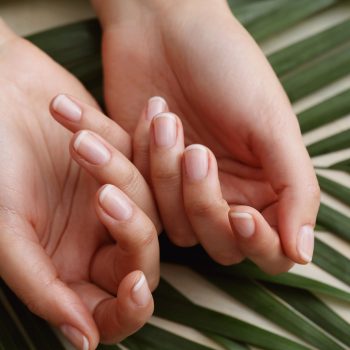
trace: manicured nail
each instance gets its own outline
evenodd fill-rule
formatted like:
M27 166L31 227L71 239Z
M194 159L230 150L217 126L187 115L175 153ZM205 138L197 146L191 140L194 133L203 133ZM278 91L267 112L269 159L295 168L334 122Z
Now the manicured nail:
M140 306L146 306L149 302L151 297L151 293L148 286L145 276L142 272L141 275L138 280L135 284L132 290L132 298L137 305Z
M52 106L53 110L69 121L74 122L76 122L80 120L82 115L82 111L80 107L68 97L66 95L60 94L54 100L52 104Z
M147 120L152 120L154 116L165 111L166 107L166 101L162 98L158 96L156 96L149 99L147 107Z
M60 329L64 336L78 349L85 350L89 350L89 342L88 340L80 331L73 327L68 325L64 325L60 327Z
M99 195L99 202L101 206L106 212L110 216L117 220L124 221L129 219L132 215L132 207L129 201L123 193L118 189L112 185L107 185L102 190Z
M158 114L154 119L154 134L155 142L158 147L163 147L168 148L174 146L176 142L177 131L176 130L176 120L175 116L169 113L165 113L163 114Z
M199 180L203 179L207 176L208 172L208 151L204 146L195 144L187 147L184 153L185 159L185 168L187 176L191 180Z
M235 231L241 236L245 238L249 238L250 237L254 234L255 230L255 223L252 215L248 213L242 212L230 212L229 215L231 219L231 222L233 226Z
M299 232L297 246L300 257L307 263L311 262L313 254L314 246L314 230L312 226L310 225L306 225L302 227L301 228Z
M111 156L110 152L98 138L92 134L86 131L82 131L78 136L75 141L73 147L78 154L88 162L94 165L100 165L104 164L108 162Z

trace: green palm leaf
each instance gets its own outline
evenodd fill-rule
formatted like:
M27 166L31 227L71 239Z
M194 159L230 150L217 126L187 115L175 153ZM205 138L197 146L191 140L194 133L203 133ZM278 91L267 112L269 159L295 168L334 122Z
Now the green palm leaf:
M350 112L350 90L347 90L322 102L305 110L298 115L299 122L302 132L306 132L314 129L323 125L331 122L343 117Z
M317 176L319 184L322 190L328 193L349 206L350 206L350 188L338 183L318 174Z
M273 294L269 292L258 283L248 279L240 279L224 278L219 276L207 275L208 280L220 288L233 297L254 310L264 315L273 322L289 331L310 344L321 350L336 349L340 350L345 348L341 346L310 322L299 315L296 311L279 301ZM349 324L346 331L350 332L350 326Z
M311 293L305 290L268 283L263 283L264 286L291 306L311 320L320 327L348 346L350 346L349 330L350 326L345 320L340 317L322 301Z

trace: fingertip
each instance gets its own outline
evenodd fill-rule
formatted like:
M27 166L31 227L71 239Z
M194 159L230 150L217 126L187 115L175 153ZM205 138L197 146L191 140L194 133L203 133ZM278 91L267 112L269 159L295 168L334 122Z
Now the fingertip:
M60 329L61 333L65 336L68 341L78 349L85 350L91 350L96 349L98 342L93 340L89 341L88 337L80 332L79 330L69 325L64 325L60 327ZM91 341L91 345L90 347L90 343Z
M231 225L232 228L234 232L237 232L240 237L241 238L246 239L250 238L254 235L255 231L255 221L253 215L248 212L244 211L232 211L232 209L229 213L229 217Z
M157 96L153 96L148 100L147 105L146 112L145 116L147 121L152 121L153 118L160 113L165 112L168 110L167 102L166 101L163 97Z
M281 200L281 204L278 221L279 221L279 229L284 250L287 256L296 263L304 265L310 263L312 260L314 245L314 230L319 204L317 190L308 191L305 187L304 190L293 190L285 191Z
M144 274L140 271L137 276L136 283L135 281L131 290L131 297L134 303L139 307L145 307L150 304L153 298L152 297L150 289L148 283Z
M144 325L152 315L154 310L154 303L152 294L149 287L147 279L142 271L133 271L126 276L121 282L118 289L119 308L118 313L123 316L119 318L124 325L130 329L129 333L134 332Z
M137 270L130 273L123 278L119 285L116 298L108 298L99 303L94 312L94 315L100 331L101 337L101 341L105 343L115 343L119 342L138 330L148 321L152 314L154 306L152 295L149 289L147 281L143 272Z
M77 122L81 120L82 116L82 111L81 107L66 94L57 94L52 100L50 104L50 109L51 113L56 119L58 115L62 118L67 122Z
M304 264L308 264L312 261L314 246L314 229L312 225L303 225L300 229L298 233L297 242L297 251L302 262L300 263Z
M274 275L288 271L292 266L293 264L290 260L284 253L282 249L280 238L277 232L270 225L262 214L254 208L247 206L238 206L231 209L229 213L229 217L232 229L237 239L238 246L241 252L255 263L265 272L269 274Z

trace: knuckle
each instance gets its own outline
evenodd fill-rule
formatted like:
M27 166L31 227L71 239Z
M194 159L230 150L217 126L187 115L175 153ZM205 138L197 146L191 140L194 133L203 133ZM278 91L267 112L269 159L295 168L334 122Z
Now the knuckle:
M222 209L226 207L226 202L224 201L210 201L194 199L192 202L187 204L186 207L187 212L191 215L194 216L202 218L206 217L210 217L214 214L221 211Z
M147 247L153 244L155 240L156 238L157 240L157 234L156 230L154 226L151 222L147 222L149 223L143 225L142 232L142 233L139 238L139 243L140 247Z
M123 191L129 193L137 193L140 187L140 176L138 172L134 169L131 167L127 167L127 168L124 172L123 176L119 178L119 182L118 187Z
M152 169L152 181L155 185L159 186L163 186L162 185L166 187L173 184L180 184L181 182L181 174L178 172L172 170L160 169Z
M116 139L115 137L116 133L116 130L118 133L118 130L115 129L115 123L111 122L107 117L103 116L101 116L100 121L101 122L98 128L98 133L109 142Z
M110 125L103 120L103 118L101 118L99 119L100 123L98 126L98 133L99 133L101 137L108 139L110 134L110 129L111 129Z
M124 233L119 242L121 248L126 251L144 250L145 249L153 244L157 238L157 233L155 228L153 224L148 220L144 220L139 217L136 221L133 231L138 233L135 235L130 235L130 228L125 227Z
M137 130L134 135L133 146L133 151L134 155L136 154L140 154L147 155L148 158L149 152L149 141L147 138L143 138L137 137Z

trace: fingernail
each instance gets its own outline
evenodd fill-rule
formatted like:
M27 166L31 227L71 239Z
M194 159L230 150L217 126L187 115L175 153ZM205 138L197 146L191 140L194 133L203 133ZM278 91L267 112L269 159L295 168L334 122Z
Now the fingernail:
M65 95L61 94L54 99L52 106L53 110L69 121L75 122L80 120L82 115L82 111L80 107L74 102L69 98Z
M132 215L132 207L130 203L124 194L118 189L112 185L107 185L102 190L99 195L99 202L101 206L106 212L110 216L117 220L122 221L128 220Z
M229 215L231 219L231 221L235 231L241 236L245 238L249 238L250 237L254 234L255 230L255 223L252 215L248 213L240 212L230 212Z
M80 331L73 327L68 325L64 325L60 327L60 329L64 336L78 349L85 350L89 350L89 342L88 340Z
M187 147L184 153L185 159L185 168L187 176L191 180L200 180L206 177L208 172L208 151L204 146L195 144Z
M166 101L162 98L158 96L156 96L149 99L147 107L147 120L152 120L154 116L165 111L166 107Z
M154 132L155 142L158 147L164 147L168 148L174 146L176 142L176 117L171 114L161 114L157 115L154 119Z
M149 302L151 297L151 293L148 286L145 276L142 272L141 275L138 280L135 284L132 290L132 298L135 303L139 306L146 306Z
M108 150L102 143L99 139L92 134L86 131L82 131L78 136L75 141L73 147L78 154L88 162L94 165L100 165L104 164L108 162L111 156L110 152Z
M297 246L300 257L307 263L311 262L313 254L314 246L314 230L312 226L310 225L306 225L302 227L301 228L299 232Z

